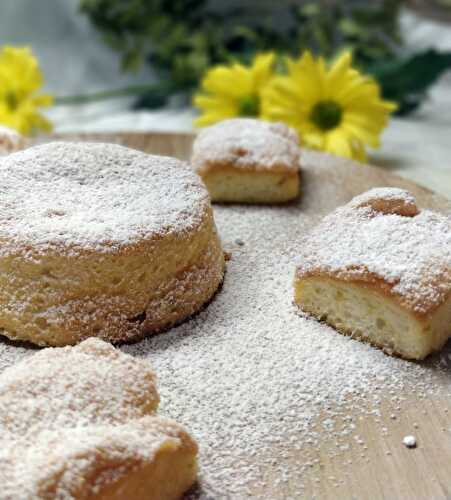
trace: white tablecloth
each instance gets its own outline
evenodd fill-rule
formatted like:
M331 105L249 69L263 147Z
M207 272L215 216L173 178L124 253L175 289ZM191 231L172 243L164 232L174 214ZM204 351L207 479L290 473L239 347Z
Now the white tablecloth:
M100 36L90 25L85 17L77 14L78 0L13 0L2 2L0 20L0 43L21 44L30 44L41 61L47 82L47 90L57 95L65 95L152 81L154 77L149 69L145 68L136 75L123 75L118 71L118 57L102 43ZM428 100L417 113L405 119L393 119L383 136L383 147L371 156L371 161L389 170L416 181L451 198L451 72L441 78L431 91ZM131 100L127 98L76 107L72 106L56 107L48 112L57 132L148 130L181 131L192 130L192 119L195 112L191 109L170 108L159 111L129 111ZM402 14L402 25L409 48L414 49L432 46L451 51L451 26L421 19L407 11Z

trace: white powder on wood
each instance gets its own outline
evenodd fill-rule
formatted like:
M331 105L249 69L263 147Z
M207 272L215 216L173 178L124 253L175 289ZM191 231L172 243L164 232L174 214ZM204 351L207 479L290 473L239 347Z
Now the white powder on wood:
M292 303L294 266L303 236L322 215L347 199L336 186L350 178L337 167L336 174L332 175L339 160L314 154L305 156L303 174L306 185L304 196L298 203L280 207L215 206L215 216L225 249L232 253L223 287L204 311L177 328L134 344L122 346L123 351L149 360L157 375L161 399L160 412L184 424L200 444L200 460L202 487L207 498L244 498L251 494L260 498L268 498L268 489L277 487L279 498L302 498L305 478L319 470L319 450L327 443L350 444L358 432L357 425L361 418L380 421L383 402L388 399L393 407L400 406L407 397L419 400L442 390L439 379L442 368L437 357L421 365L390 357L379 350L339 334L329 327L298 315ZM0 368L4 368L34 351L4 342L0 344ZM334 453L345 456L347 452L337 447ZM327 429L321 425L322 419L327 421ZM366 457L363 443L359 448Z

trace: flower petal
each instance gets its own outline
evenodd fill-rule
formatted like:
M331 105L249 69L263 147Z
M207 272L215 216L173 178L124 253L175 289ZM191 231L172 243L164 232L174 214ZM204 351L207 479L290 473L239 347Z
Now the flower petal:
M42 106L50 106L53 102L53 97L48 94L36 94L44 81L37 61L29 47L18 47L4 46L0 52L0 122L13 128L24 134L33 133L40 130L50 131L51 127L50 121L38 112L38 108Z
M345 131L339 128L331 132L326 135L325 144L325 150L332 153L342 157L353 158L353 153L349 138Z
M253 92L258 94L262 91L269 81L273 75L272 69L274 64L275 54L271 52L257 55L251 69L252 73L253 87Z

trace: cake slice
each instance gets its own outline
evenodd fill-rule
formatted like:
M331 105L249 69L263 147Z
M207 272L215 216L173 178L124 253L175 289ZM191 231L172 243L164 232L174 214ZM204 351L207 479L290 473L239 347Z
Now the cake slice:
M49 431L37 435L32 445L4 440L0 460L4 490L0 495L1 499L48 500L60 498L76 500L178 500L197 480L197 445L182 426L169 419L155 415L145 417L116 426L105 425L83 426Z
M45 349L4 370L0 376L0 500L51 500L55 499L84 500L177 500L196 482L198 444L182 426L172 420L156 415L159 399L154 372L146 361L121 352L99 339L91 338L73 347Z
M213 202L255 203L282 203L296 198L299 193L299 170L300 150L296 132L282 123L273 123L247 118L236 118L223 121L201 131L194 143L191 164L204 181Z
M432 352L440 349L451 335L451 219L445 215L428 210L419 210L413 196L406 191L394 188L375 188L357 197L325 218L306 238L302 245L294 283L295 303L305 312L328 323L342 333L367 341L389 353L409 359L422 359Z

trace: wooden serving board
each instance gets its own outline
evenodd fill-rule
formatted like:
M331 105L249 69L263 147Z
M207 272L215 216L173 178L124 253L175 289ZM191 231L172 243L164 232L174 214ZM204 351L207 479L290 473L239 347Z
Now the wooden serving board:
M355 421L355 432L338 443L323 425L319 414L315 426L319 431L319 445L302 451L291 449L289 441L275 444L274 449L282 447L286 452L281 455L275 451L275 459L300 464L300 477L290 477L281 482L278 476L280 469L271 466L263 452L247 459L261 462L259 469L266 481L256 480L248 492L251 497L274 500L291 498L362 499L451 499L451 399L449 394L451 383L451 349L449 343L443 352L422 364L430 377L435 377L435 393L429 393L427 387L421 397L405 392L401 394L377 394L383 399L379 406L380 412L374 416L350 415ZM298 214L308 218L311 227L325 214L369 188L379 186L396 186L408 189L415 195L420 205L451 213L451 202L420 186L375 167L361 165L342 159L318 153L308 155L302 167L302 195L299 201L273 210L285 211L292 221ZM151 153L175 156L185 160L189 159L192 137L188 134L156 134L124 133L120 134L96 134L56 137L67 139L97 140L119 143ZM224 498L248 498L244 494L230 492L226 485L218 490L217 483L211 492L201 484L193 497ZM238 285L233 280L244 279L234 273L236 263L231 266L220 294L227 295L228 288ZM414 434L419 445L414 449L408 449L401 443L405 434ZM224 249L232 251L232 264L241 254L234 255L234 244L227 235L223 239ZM244 212L250 210L257 215L259 208L239 207ZM207 314L198 319L199 324L210 321ZM222 206L219 220L223 220L227 207ZM250 249L246 259L253 258ZM9 347L6 355L13 356ZM235 473L240 477L239 465ZM289 232L286 236L288 245L290 238ZM221 235L221 222L217 226Z

